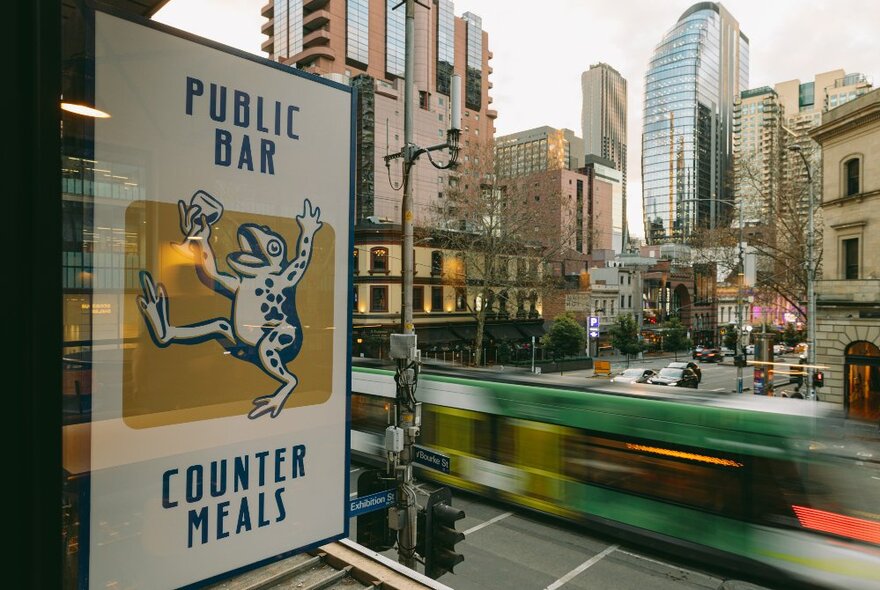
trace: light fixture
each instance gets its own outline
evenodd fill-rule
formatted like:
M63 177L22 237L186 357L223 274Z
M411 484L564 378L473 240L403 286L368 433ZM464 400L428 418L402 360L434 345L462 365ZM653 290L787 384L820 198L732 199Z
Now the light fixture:
M95 118L110 118L111 115L96 108L81 104L61 101L61 106L62 110L83 116Z

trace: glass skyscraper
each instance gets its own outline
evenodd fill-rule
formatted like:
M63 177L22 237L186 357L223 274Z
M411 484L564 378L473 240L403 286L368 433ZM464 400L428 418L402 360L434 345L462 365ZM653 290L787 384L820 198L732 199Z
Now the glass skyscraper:
M642 155L642 171L645 235L649 243L685 242L700 228L713 228L723 223L733 214L732 152L733 101L748 85L748 38L740 32L738 23L720 3L702 2L689 7L654 50L646 77Z

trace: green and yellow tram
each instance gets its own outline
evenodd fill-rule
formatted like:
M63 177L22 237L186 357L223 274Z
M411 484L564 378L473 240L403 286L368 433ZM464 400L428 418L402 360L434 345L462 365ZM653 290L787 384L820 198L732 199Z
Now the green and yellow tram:
M760 568L769 575L834 588L880 588L880 454L876 441L855 441L842 436L842 421L833 407L790 399L692 393L646 385L572 387L525 376L517 380L499 379L486 372L468 376L421 373L416 396L423 404L420 443L452 457L449 475L425 471L424 476L458 488L579 523L599 525L627 535L684 548L689 556L700 555L732 567ZM383 457L383 435L395 393L392 370L355 366L352 378L352 446L356 456Z

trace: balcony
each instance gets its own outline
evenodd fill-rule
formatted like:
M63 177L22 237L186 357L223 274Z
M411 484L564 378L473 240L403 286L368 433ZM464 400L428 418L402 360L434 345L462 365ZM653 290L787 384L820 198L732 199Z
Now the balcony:
M274 34L274 19L270 19L261 26L261 32L266 35L271 36Z
M266 4L262 6L261 11L261 16L270 19L274 18L274 0L268 0Z
M274 37L271 37L261 43L261 50L270 55L274 54Z
M491 109L487 109L486 112L486 116L490 119L496 119L498 115L497 110Z
M317 29L303 36L302 44L304 49L317 46L325 45L329 45L330 41L330 32L325 29Z
M302 66L309 64L319 58L324 58L332 61L336 59L335 51L328 45L320 45L307 48L289 59L284 61L289 65L298 64Z
M323 8L329 3L329 0L304 0L303 6L304 14L318 9Z
M303 30L310 31L324 27L329 23L330 18L330 14L329 10L323 9L315 11L304 17L303 24Z

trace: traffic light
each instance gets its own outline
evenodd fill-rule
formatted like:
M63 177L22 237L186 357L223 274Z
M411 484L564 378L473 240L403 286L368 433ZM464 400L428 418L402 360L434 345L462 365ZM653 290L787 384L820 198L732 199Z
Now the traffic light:
M803 385L804 381L804 377L806 373L806 369L797 365L789 366L789 371L791 375L791 382L795 384L799 387Z
M357 516L357 530L356 539L358 543L375 551L380 552L390 549L395 546L396 536L395 530L390 529L388 522L388 510L380 509ZM365 497L377 492L383 491L394 485L394 481L383 478L378 470L369 470L363 472L358 478L357 484L359 497Z
M813 373L813 387L822 387L824 384L824 375L822 371L817 371Z
M425 575L435 580L447 572L454 572L453 567L464 560L464 556L455 552L455 544L465 539L464 533L455 530L455 523L465 517L464 511L451 506L451 493L449 489L444 487L433 492L428 496L425 507L418 515L417 546L417 551L423 556L425 564Z

